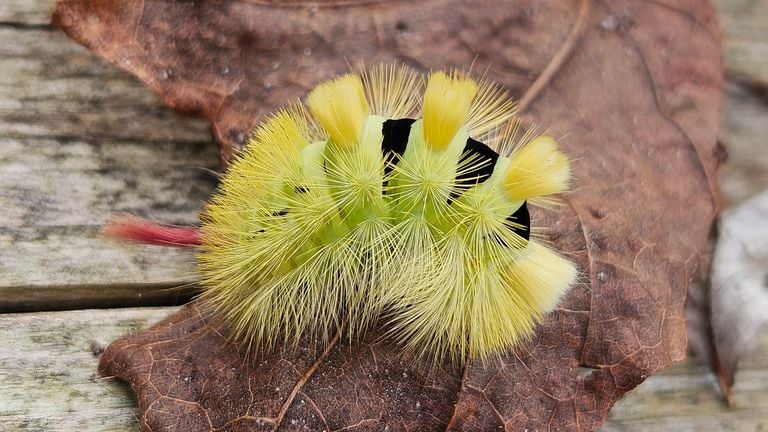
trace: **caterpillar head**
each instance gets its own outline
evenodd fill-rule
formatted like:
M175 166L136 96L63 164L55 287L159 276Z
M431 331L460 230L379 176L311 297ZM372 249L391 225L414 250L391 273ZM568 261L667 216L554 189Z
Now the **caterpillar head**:
M456 73L434 72L425 79L406 67L382 66L357 74L348 74L319 85L308 96L306 105L297 104L276 113L255 131L245 151L235 160L204 215L199 269L204 287L203 303L222 316L237 337L258 349L268 349L279 341L312 338L326 343L341 328L353 338L378 321L386 321L387 336L417 356L461 362L504 352L532 333L539 320L556 305L576 277L575 266L532 238L527 204L567 189L570 176L569 161L551 137L542 136L514 146L514 105L500 87Z

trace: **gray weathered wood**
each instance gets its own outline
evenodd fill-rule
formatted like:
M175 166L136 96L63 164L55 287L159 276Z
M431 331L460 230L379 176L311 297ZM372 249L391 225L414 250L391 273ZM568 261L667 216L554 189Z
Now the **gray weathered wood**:
M96 372L98 348L104 346L122 334L143 329L170 313L172 308L146 308L117 310L84 310L68 312L0 315L0 339L5 343L0 353L0 430L49 431L95 431L138 430L136 401L128 386L113 380L99 377Z
M155 94L135 78L96 57L85 48L68 39L62 32L51 28L0 26L0 97L0 128L2 136L23 137L107 138L147 143L171 141L181 143L213 142L207 122L178 115L166 108Z
M734 408L727 407L714 374L709 367L692 358L651 377L619 401L611 412L603 430L608 431L718 431L759 431L768 427L768 354L768 332L763 332L760 339L754 343L745 357L737 374L732 392Z
M54 0L3 0L0 4L0 23L12 24L37 25L44 25L50 22L50 16L53 10Z
M0 353L0 429L82 431L129 430L137 427L134 397L124 383L99 378L95 375L98 358L93 353L93 348L105 345L122 334L143 329L174 312L177 308L132 308L134 309L94 310L0 315L0 338L6 345ZM759 430L768 426L768 332L764 332L759 340L747 354L737 375L733 395L737 407L730 409L725 406L713 374L706 366L695 360L688 360L652 377L617 403L604 427L603 431L694 431Z
M731 76L762 86L768 86L768 3L764 0L714 0L724 35L726 68Z
M219 154L205 121L179 116L163 106L158 97L134 78L105 63L58 32L44 27L0 26L0 41L14 41L0 44L0 224L0 311L8 310L137 304L162 297L171 298L178 294L157 289L194 281L194 257L190 251L122 244L100 237L99 228L111 213L124 211L172 223L194 223L203 202L213 190ZM4 2L0 13L7 13L12 6Z
M100 227L112 212L122 211L149 216L168 222L193 224L202 202L212 191L210 176L202 168L216 163L215 149L208 143L198 144L158 143L151 145L120 142L49 139L12 139L0 139L0 194L3 210L0 220L0 309L65 306L76 300L90 304L131 304L144 294L158 294L158 288L176 285L194 280L194 254L189 250L127 244L103 238L99 233Z
M768 129L768 104L742 86L731 83L728 87L723 123L721 128L720 139L728 154L728 158L719 171L718 175L720 185L724 194L733 206L748 198L755 195L768 188L768 139L766 133Z

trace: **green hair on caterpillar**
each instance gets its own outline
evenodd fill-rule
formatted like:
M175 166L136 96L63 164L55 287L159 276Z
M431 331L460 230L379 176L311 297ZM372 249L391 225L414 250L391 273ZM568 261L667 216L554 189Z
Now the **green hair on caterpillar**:
M485 80L475 80L459 72L433 72L426 79L406 66L383 65L358 73L350 73L322 83L310 92L305 102L278 111L256 129L246 148L233 162L202 216L198 265L203 291L200 300L230 326L236 338L257 349L268 350L280 341L295 341L305 336L326 343L343 327L350 338L359 336L375 322L385 321L385 335L418 358L449 359L458 363L504 353L533 334L535 327L557 304L577 277L576 266L532 237L528 204L546 204L549 196L567 190L571 166L553 138L546 136L516 138L515 105L500 87Z
M551 195L566 191L570 180L570 163L551 136L533 137L531 130L519 137L514 104L501 87L484 80L477 81L459 72L435 72L425 77L404 66L383 65L358 73L350 73L321 84L311 91L306 100L276 112L255 130L245 150L235 158L201 217L201 228L163 226L131 216L120 217L103 228L106 235L147 243L199 247L198 266L201 284L200 305L228 325L234 339L245 343L249 349L268 351L280 343L297 343L302 337L327 345L342 331L351 339L359 337L375 323L383 323L385 336L416 357L437 362L447 358L455 364L503 354L533 334L535 327L558 303L577 277L576 266L543 244L532 231L528 204L547 205L553 202Z

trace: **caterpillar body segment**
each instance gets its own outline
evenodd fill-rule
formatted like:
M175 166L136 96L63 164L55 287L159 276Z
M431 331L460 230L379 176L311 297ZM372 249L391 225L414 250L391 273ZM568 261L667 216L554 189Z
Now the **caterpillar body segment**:
M296 342L304 336L327 343L346 321L348 337L353 338L383 319L387 336L417 356L437 361L447 357L458 363L502 353L533 333L536 324L554 307L576 277L574 265L532 239L528 202L566 190L570 174L568 161L550 137L537 137L511 154L501 154L477 138L511 130L503 127L514 115L514 105L498 86L457 74L433 73L427 81L423 104L419 96L423 83L418 74L404 67L382 66L359 75L351 73L318 86L307 98L308 110L299 105L279 112L258 128L243 155L233 163L204 217L199 268L205 289L202 299L229 324L235 336L258 349L269 349L282 340ZM507 143L503 135L496 142Z

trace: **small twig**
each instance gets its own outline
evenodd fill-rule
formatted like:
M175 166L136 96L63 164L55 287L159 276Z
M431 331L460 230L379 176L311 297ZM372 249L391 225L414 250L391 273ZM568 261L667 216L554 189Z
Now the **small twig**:
M575 22L570 32L561 47L554 55L540 74L520 99L517 106L519 112L524 112L550 82L564 64L574 49L587 23L591 6L591 0L580 0L578 14Z
M291 392L283 404L278 414L274 419L274 429L278 428L281 424L288 410L299 392L304 385L311 377L327 356L338 343L347 326L348 321L344 320L333 338L311 366L297 382L294 386Z

